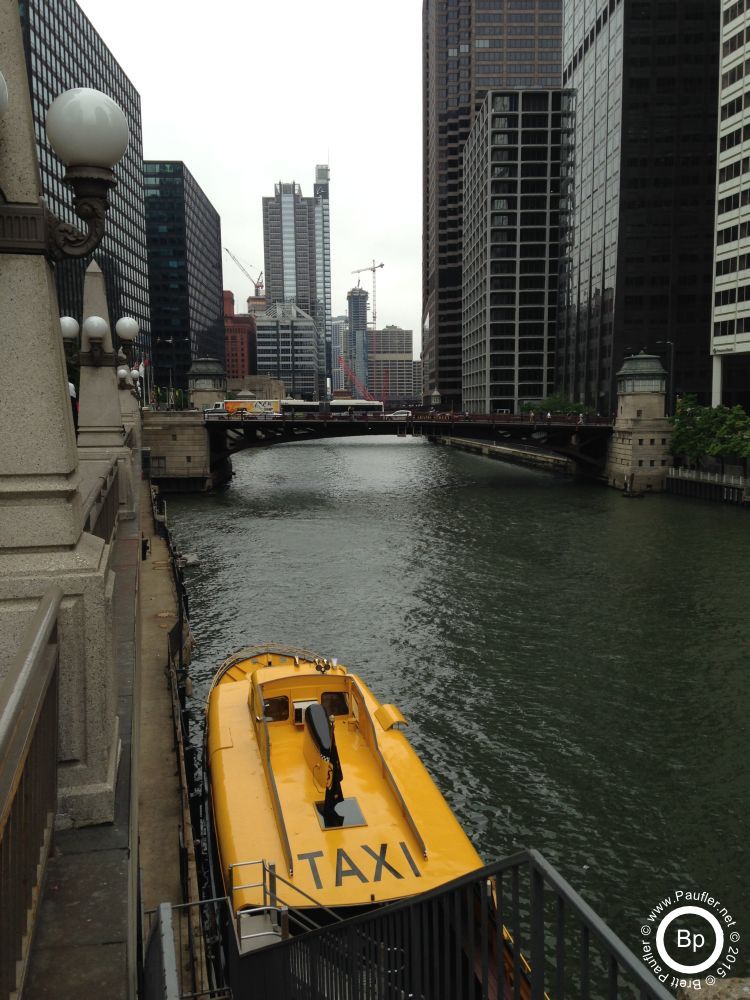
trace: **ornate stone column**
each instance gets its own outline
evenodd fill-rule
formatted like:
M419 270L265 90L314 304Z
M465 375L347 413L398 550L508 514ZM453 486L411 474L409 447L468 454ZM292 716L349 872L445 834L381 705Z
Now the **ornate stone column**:
M83 499L53 274L44 254L36 245L27 252L4 252L0 257L0 425L4 429L0 454L0 676L4 673L24 626L51 581L58 583L65 594L60 615L59 815L62 825L106 822L112 819L119 743L113 677L114 666L111 613L114 576L109 568L110 548L103 539L83 531ZM9 92L9 109L0 119L0 205L10 203L17 217L28 205L29 219L38 221L43 205L17 0L0 0L0 50ZM8 236L9 216L0 212L0 237Z

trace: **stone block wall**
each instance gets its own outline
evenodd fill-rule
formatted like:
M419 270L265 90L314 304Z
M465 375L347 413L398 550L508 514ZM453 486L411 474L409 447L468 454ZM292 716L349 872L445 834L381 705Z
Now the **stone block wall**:
M143 447L150 449L151 475L153 480L174 479L194 481L192 488L199 489L210 488L212 475L209 437L202 413L197 411L146 411L143 415Z
M666 418L617 420L609 445L606 470L607 481L613 488L624 489L632 474L632 489L639 491L661 492L665 490L667 471L672 466L672 458L669 450L672 432L672 426Z

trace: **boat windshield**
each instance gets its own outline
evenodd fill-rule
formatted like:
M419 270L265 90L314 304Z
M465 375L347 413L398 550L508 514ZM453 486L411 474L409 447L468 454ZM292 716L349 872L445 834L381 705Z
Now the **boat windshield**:
M349 711L346 693L339 691L332 691L330 692L325 692L321 694L321 703L327 715L348 715Z
M283 696L275 696L264 700L264 722L286 721L289 717L289 698L285 695Z

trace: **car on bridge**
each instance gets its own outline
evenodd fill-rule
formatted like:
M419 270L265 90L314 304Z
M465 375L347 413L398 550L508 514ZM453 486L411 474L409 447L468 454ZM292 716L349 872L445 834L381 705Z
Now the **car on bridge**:
M412 417L412 411L407 409L401 409L386 415L386 419L393 420L400 420L407 419Z

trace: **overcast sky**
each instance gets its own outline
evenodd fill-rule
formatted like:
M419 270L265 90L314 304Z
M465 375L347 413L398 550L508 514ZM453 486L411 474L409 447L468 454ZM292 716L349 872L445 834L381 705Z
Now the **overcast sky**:
M78 0L83 9L141 95L144 155L148 159L182 159L221 216L222 241L255 275L264 268L261 196L273 194L274 182L295 180L305 196L312 196L316 163L330 163L332 314L346 313L346 293L358 280L351 272L374 261L386 264L377 273L377 325L396 324L414 330L415 356L419 357L421 300L421 0L328 0L316 3L299 0L249 3L242 0L131 0L125 5L106 0ZM224 288L233 290L239 311L253 286L227 255L223 254ZM361 284L372 294L372 275L363 272Z

